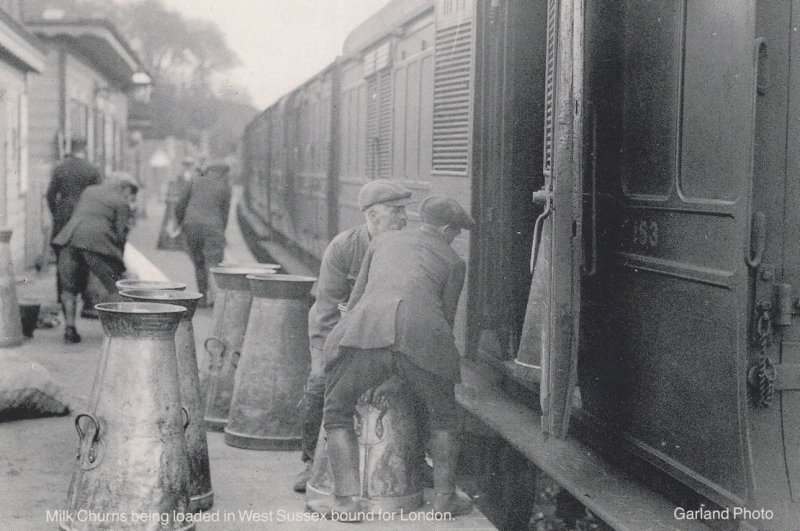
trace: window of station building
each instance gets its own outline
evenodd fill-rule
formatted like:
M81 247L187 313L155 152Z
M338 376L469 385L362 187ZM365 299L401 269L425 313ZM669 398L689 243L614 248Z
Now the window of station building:
M106 154L105 147L105 115L97 109L94 114L93 129L93 162L102 168L105 167Z
M18 106L19 114L18 118L20 143L18 168L19 178L19 189L20 195L25 194L28 189L28 183L29 129L29 102L27 93L20 93Z
M125 130L118 120L112 119L111 123L112 125L112 151L113 155L112 160L112 168L115 170L122 170L124 165L124 146Z
M88 138L89 120L89 109L88 105L75 98L71 98L69 104L69 135L70 139L75 138L81 138L85 140Z

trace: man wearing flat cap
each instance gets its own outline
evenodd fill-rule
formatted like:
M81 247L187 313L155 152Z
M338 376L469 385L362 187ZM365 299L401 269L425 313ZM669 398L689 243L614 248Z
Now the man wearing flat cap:
M209 283L209 270L223 261L224 257L225 238L224 234L227 225L231 200L231 191L227 176L230 169L226 163L214 162L205 167L200 176L192 180L182 193L175 207L175 213L178 223L182 224L190 257L194 265L198 290L203 296L198 306L203 307L213 302L213 296Z
M67 224L75 209L82 193L87 187L101 183L102 175L98 167L86 160L86 139L76 137L71 139L70 152L61 163L53 169L52 176L46 194L47 204L52 217L52 223L51 242ZM56 278L57 297L59 297L62 290L58 278ZM58 263L58 246L53 245L56 259Z
M434 466L434 511L460 515L471 511L471 501L458 495L455 489L455 471L459 448L458 440L461 421L454 394L454 384L460 380L459 357L452 330L466 269L465 263L450 246L462 229L471 229L475 222L453 198L430 195L420 206L421 225L417 230L390 232L375 238L368 249L350 298L348 311L329 335L324 346L326 381L323 424L327 435L327 447L334 479L334 496L310 502L306 505L312 511L346 521L358 521L364 515L364 501L360 496L358 448L353 428L353 417L358 399L366 391L393 377L400 377L404 386L426 405L430 427L430 448Z
M60 298L65 316L65 326L64 342L77 344L82 339L75 328L76 304L77 295L85 292L90 272L96 276L105 288L106 295L116 293L115 283L122 277L125 271L123 253L132 218L132 209L138 190L136 182L126 176L102 184L87 187L81 196L71 218L53 240L52 244L60 249L57 267L57 273L61 290Z
M340 315L338 305L347 302L354 282L358 275L363 258L372 239L385 232L404 228L407 222L405 207L412 202L410 190L390 180L378 179L366 183L359 191L358 201L359 207L365 218L365 223L342 232L333 239L324 252L317 284L316 300L309 313L308 322L312 366L306 385L302 402L303 428L302 455L304 469L299 473L293 488L296 492L304 492L312 464L322 419L325 385L322 348L329 333L339 321Z

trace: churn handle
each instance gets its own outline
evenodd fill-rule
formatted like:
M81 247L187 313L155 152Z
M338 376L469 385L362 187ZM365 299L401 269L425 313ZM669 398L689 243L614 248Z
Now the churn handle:
M206 351L209 355L209 372L213 372L214 351L213 353L208 344L213 341L219 343L222 347L221 352L219 352L219 360L218 364L220 369L222 368L222 362L224 355L227 350L227 346L225 342L221 339L215 336L211 336L206 339L204 343L204 347Z
M190 418L189 413L187 408L183 406L181 406L181 411L184 417L184 419L183 428L185 432L190 423Z
M82 417L86 417L90 418L95 425L95 433L93 439L93 443L98 441L99 437L100 429L100 424L98 420L92 414L88 413L80 413L75 418L75 424L76 430L79 436L80 441L82 442L84 437L84 433L81 429L80 424L80 420Z
M78 433L80 441L76 458L80 461L84 438L84 433L80 427L80 418L87 417L91 419L95 426L95 433L89 446L88 463L84 462L80 462L80 467L85 470L90 470L99 465L102 460L103 454L103 447L100 438L100 433L101 425L96 417L89 413L81 413L76 416L75 421L76 430Z

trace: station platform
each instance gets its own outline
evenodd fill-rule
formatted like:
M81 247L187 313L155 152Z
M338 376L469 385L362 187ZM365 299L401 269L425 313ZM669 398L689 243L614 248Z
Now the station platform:
M65 391L71 410L68 416L0 423L0 473L0 528L18 531L35 531L58 528L58 522L47 517L65 508L68 488L74 466L78 440L73 418L86 407L101 349L102 331L98 320L79 319L77 327L84 340L78 345L67 345L62 342L63 325L50 329L37 329L33 337L19 347L0 350L0 368L3 356L15 354L24 356L44 366ZM305 497L290 490L295 474L301 467L300 452L274 452L237 449L224 444L223 433L207 432L215 503L197 526L199 530L248 530L293 529L303 530L352 529L352 524L326 521L315 523L304 510ZM147 218L139 219L128 241L171 280L186 283L189 290L196 289L192 264L183 252L156 250L156 244L164 212L164 204L154 202L147 205ZM421 510L408 514L382 515L379 519L363 523L359 529L496 529L476 506L471 514L448 521L435 521L429 505ZM56 306L54 266L43 272L25 272L29 281L17 288L19 298L36 299L51 307ZM234 204L227 232L226 260L244 262L254 261L238 229ZM194 319L195 336L197 343L198 363L204 363L202 343L210 326L212 309L198 309Z

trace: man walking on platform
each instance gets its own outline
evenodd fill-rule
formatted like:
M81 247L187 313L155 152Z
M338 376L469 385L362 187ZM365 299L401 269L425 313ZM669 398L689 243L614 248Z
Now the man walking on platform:
M77 205L82 192L88 187L92 185L100 184L102 177L98 168L86 160L86 141L82 138L72 138L70 152L62 162L54 168L46 195L48 207L52 217L51 243L67 223L71 217ZM60 296L61 288L57 277L57 295ZM58 264L58 252L57 247L53 247Z
M454 515L466 514L471 510L472 502L456 493L455 474L459 450L460 412L455 400L454 384L460 380L459 354L453 338L452 329L467 266L450 246L463 228L470 229L475 223L455 200L442 196L430 196L420 206L422 224L419 230L388 232L373 240L366 254L349 302L349 311L331 332L324 346L326 381L324 416L328 453L334 478L334 496L308 502L308 510L344 521L361 521L367 507L360 495L359 452L354 432L353 417L358 399L364 392L397 375L427 408L431 433L430 444L434 467L434 511Z
M202 307L213 303L213 294L209 284L209 270L223 261L224 257L225 237L224 233L227 225L231 200L231 191L227 176L230 168L226 163L212 163L205 168L199 177L191 181L176 205L176 220L182 224L190 257L194 265L199 292L204 296L198 306Z
M115 282L121 278L125 270L123 255L132 216L132 206L135 202L138 186L134 181L123 177L118 180L88 187L83 193L70 220L53 240L53 245L59 248L57 272L61 289L60 298L64 312L66 325L64 339L66 343L78 343L82 339L75 328L76 296L85 291L90 271L99 279L109 294L116 293Z
M405 207L412 202L410 190L390 180L380 179L366 183L359 192L358 204L365 218L365 223L342 232L330 242L323 255L317 286L316 300L309 313L308 324L312 366L305 389L302 403L303 427L302 454L304 468L299 474L293 488L296 492L305 492L313 460L322 420L325 385L323 366L322 348L329 333L338 322L340 317L339 304L347 302L353 284L358 275L363 258L372 239L385 231L402 229L407 223Z

